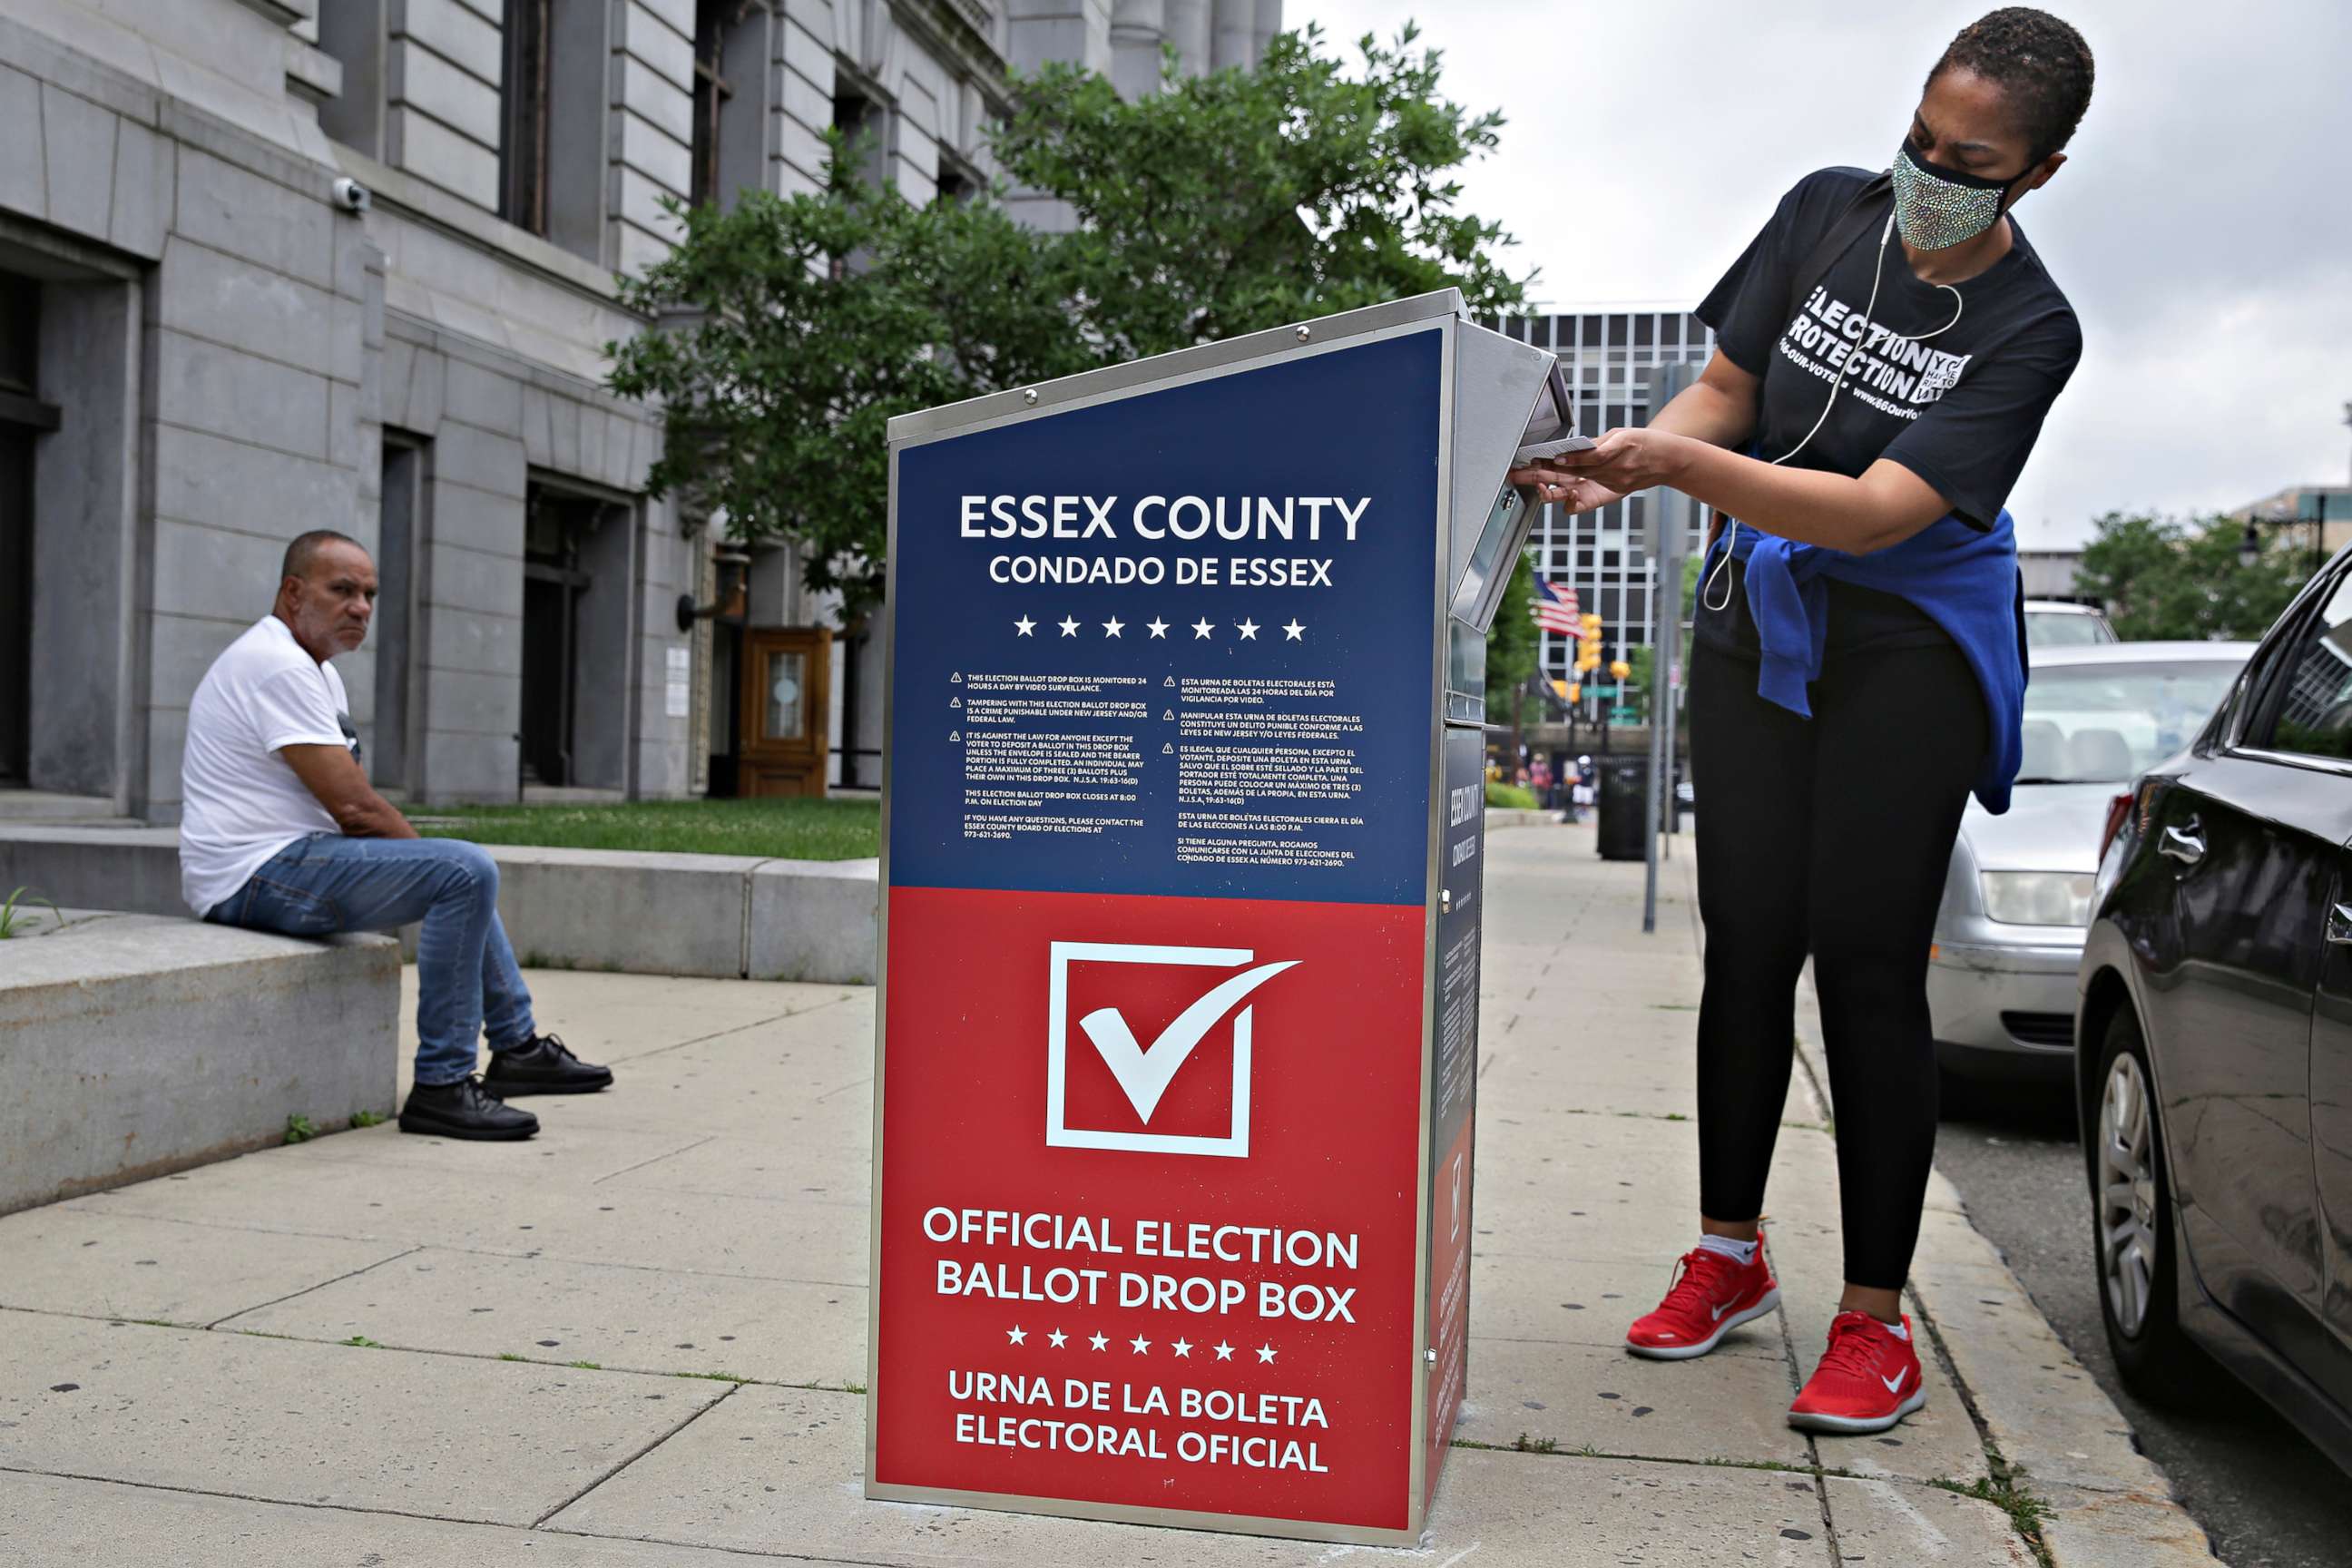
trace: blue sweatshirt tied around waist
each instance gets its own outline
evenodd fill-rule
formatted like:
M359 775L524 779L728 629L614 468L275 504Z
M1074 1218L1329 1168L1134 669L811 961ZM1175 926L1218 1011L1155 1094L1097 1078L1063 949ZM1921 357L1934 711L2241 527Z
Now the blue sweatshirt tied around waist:
M1897 595L1916 605L1952 637L1978 679L1987 707L1990 744L1972 792L1990 814L2005 814L2021 759L2022 700L2028 675L2018 601L2018 567L2012 520L2004 508L1990 530L1979 530L1949 514L1898 545L1862 556L1792 542L1740 523L1730 549L1745 567L1745 591L1761 647L1759 695L1801 716L1811 717L1807 687L1822 674L1829 611L1826 578ZM1700 579L1703 592L1727 545L1720 538L1709 551Z

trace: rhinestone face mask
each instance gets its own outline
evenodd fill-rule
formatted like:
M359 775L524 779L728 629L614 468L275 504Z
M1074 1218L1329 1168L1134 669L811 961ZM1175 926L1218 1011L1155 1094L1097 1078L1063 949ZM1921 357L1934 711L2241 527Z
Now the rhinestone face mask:
M2003 197L2011 182L1990 180L1941 168L1915 158L1907 142L1899 148L1891 171L1895 224L1904 241L1920 250L1938 250L1968 241L1985 232L2001 215Z

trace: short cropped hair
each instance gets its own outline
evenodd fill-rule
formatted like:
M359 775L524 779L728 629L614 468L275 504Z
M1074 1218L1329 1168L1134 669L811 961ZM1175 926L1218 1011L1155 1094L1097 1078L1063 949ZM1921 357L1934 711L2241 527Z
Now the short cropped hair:
M2079 125L2092 96L2095 71L2091 50L2078 30L2061 19L2037 8L2012 6L1997 9L1960 30L1926 79L1930 86L1946 69L1957 67L1979 75L2000 87L2021 118L2035 163L2063 149Z
M304 532L289 543L283 557L279 582L290 576L309 580L319 552L326 545L336 542L358 545L357 541L340 531L322 529Z

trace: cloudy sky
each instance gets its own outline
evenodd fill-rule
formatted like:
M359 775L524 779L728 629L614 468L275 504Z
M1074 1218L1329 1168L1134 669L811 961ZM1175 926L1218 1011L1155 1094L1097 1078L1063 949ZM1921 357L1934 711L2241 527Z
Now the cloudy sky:
M2231 508L2294 482L2345 482L2352 461L2352 5L2333 0L2055 0L2051 7L2084 31L2097 61L2095 100L2058 177L2021 203L2016 216L2075 305L2086 339L2083 363L2057 405L2011 504L2026 545L2074 542L2108 509L2190 512ZM1465 206L1515 231L1518 268L1541 268L1534 298L1562 310L1615 301L1695 303L1801 174L1826 163L1885 166L1903 134L1927 69L1951 35L1989 4L1862 4L1850 0L1286 0L1285 26L1318 22L1338 44L1418 18L1427 42L1444 50L1447 93L1472 109L1501 108L1508 119L1499 153L1465 174Z

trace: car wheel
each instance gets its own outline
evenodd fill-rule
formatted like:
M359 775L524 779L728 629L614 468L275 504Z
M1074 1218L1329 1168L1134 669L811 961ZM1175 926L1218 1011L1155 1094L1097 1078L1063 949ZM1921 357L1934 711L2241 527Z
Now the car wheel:
M2123 1383L2135 1395L2152 1405L2179 1405L2203 1392L2207 1362L2180 1330L2178 1314L2177 1247L2161 1124L2142 1033L2136 1016L2127 1005L2116 1012L2105 1030L2099 1067L2097 1114L2088 1157L2096 1273L2106 1338Z

